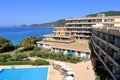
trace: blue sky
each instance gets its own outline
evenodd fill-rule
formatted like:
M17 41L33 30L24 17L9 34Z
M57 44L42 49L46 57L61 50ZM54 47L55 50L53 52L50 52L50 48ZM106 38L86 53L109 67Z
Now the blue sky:
M116 11L120 11L120 0L0 0L0 26L17 25L26 24L30 25L28 24L40 23L56 21L56 20L65 18L76 17L82 17L88 14L101 12L106 11L114 10Z

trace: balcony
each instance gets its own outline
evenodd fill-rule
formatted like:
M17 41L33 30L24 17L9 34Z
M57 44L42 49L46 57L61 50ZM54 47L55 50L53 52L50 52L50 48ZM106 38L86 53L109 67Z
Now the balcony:
M119 59L115 59L114 57L114 59L120 66L120 57Z
M114 73L114 74L116 78L116 80L120 80L120 72L118 73Z

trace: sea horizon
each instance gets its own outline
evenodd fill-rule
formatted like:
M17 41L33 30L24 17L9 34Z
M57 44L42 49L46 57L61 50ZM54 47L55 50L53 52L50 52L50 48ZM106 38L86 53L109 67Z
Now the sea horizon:
M54 28L46 27L16 27L12 26L14 27L11 27L7 26L9 27L5 26L7 27L1 26L0 27L0 36L7 39L11 40L13 45L19 44L21 40L25 38L30 36L43 37L43 35L53 33L51 32L55 29Z

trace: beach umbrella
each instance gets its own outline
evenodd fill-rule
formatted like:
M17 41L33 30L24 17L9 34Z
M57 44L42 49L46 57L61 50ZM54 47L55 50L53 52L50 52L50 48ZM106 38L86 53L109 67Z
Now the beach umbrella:
M69 67L64 70L68 71L72 71L72 68L69 68Z
M60 67L63 69L65 70L69 67L64 65Z
M75 73L72 71L68 71L67 74L70 75Z
M68 76L64 79L67 80L73 80L75 79L71 76Z
M63 66L66 64L63 62L59 63L58 65L62 67Z
M61 61L56 61L55 60L54 65L58 65L60 62Z

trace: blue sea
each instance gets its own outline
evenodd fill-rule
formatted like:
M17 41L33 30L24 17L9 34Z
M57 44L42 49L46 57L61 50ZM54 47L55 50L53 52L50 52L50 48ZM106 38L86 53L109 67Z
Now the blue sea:
M44 27L37 28L39 27L32 28L34 27L0 27L0 36L1 36L10 40L11 40L14 45L19 44L21 40L25 38L26 37L30 36L43 37L44 34L48 34L53 33L51 32L55 29L53 28L44 28L46 27L42 28Z

